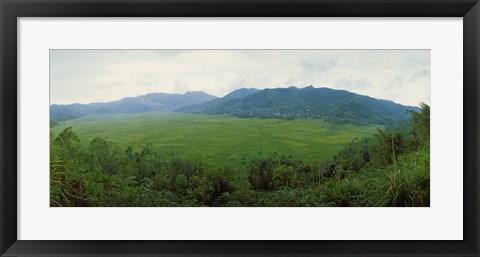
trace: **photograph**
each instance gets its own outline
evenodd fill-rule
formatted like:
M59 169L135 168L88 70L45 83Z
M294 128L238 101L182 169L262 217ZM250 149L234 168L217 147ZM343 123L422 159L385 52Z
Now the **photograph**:
M430 207L430 141L431 53L428 49L135 49L49 49L50 207Z

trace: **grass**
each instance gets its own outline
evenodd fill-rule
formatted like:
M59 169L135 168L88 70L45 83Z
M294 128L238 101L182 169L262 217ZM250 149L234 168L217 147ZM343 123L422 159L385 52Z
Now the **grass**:
M395 162L386 168L384 176L386 176L378 188L384 194L376 194L384 196L378 199L378 204L382 206L429 206L430 204L429 197L430 189L430 156L429 149L423 149L418 151L409 153L402 156Z
M230 166L238 165L244 160L248 160L259 157L266 157L272 152L302 160L307 163L321 162L330 158L340 150L343 144L347 144L355 137L360 138L374 134L377 126L359 126L329 123L319 120L292 120L288 121L275 119L245 119L226 116L220 116L170 113L144 113L138 114L103 116L82 118L77 121L69 121L54 128L54 134L58 134L63 129L70 126L79 134L82 142L86 144L96 137L100 137L116 143L122 146L133 145L139 148L144 146L148 143L152 143L154 148L164 152L171 152L181 155L193 152L201 154L205 161L221 165Z
M317 188L322 198L321 202L329 206L373 206L396 207L425 207L430 206L430 156L428 148L423 148L402 155L393 163L381 168L367 169L361 172L349 172L344 179L335 178L329 179L322 186Z

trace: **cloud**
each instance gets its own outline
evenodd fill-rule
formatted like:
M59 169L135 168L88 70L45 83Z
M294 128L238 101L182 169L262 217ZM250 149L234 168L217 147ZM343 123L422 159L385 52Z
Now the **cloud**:
M301 65L304 71L310 73L310 72L317 73L321 73L329 71L331 68L335 66L336 61L333 59L321 59L317 60L303 60L301 61Z
M430 71L426 69L425 69L420 72L418 72L412 75L410 79L411 82L415 82L417 79L424 78L429 78L430 76Z
M349 90L361 94L394 101L405 104L416 105L420 102L430 103L430 51L426 50L186 50L50 50L50 94L51 103L66 104L76 102L84 103L117 100L127 96L137 96L152 92L181 93L200 90L212 95L221 96L241 87L270 88L295 86L300 87L311 85L318 87L324 86L333 88ZM392 94L392 90L400 91ZM404 89L413 89L408 92Z
M371 85L367 79L363 78L360 78L354 79L351 74L349 77L340 79L341 80L337 83L341 86L346 89L364 89L370 87Z
M401 89L405 82L405 79L403 77L399 76L395 76L391 81L389 84L392 88L394 88Z

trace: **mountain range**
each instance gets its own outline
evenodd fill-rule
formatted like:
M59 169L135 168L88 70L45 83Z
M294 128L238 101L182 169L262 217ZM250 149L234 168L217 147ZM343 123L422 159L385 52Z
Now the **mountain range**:
M200 91L194 91L183 94L154 93L136 97L129 97L116 101L101 103L79 104L60 105L54 104L50 106L50 120L62 120L83 117L83 116L109 114L128 113L137 113L159 111L171 111L186 106L210 101L211 100L218 98Z
M228 115L243 118L318 119L335 122L359 124L387 124L409 118L408 110L418 111L419 107L406 106L387 100L377 99L367 96L357 94L344 90L339 90L327 88L316 88L312 86L301 88L293 87L287 88L262 89L244 88L236 90L220 98L199 91L182 94L169 94L159 93L127 98L118 101L103 103L60 105L51 105L50 110L51 119L56 120L76 118L93 114L133 113L157 111L171 111L189 113L217 115Z

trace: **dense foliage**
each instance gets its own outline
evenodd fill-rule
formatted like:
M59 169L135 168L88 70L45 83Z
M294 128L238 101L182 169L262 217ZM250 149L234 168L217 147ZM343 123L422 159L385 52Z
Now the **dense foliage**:
M203 161L201 153L191 152L184 156L156 151L152 144L140 145L131 145L125 148L99 137L93 139L86 145L81 142L77 133L71 128L67 128L56 135L51 132L50 147L50 199L51 206L430 206L430 135L430 107L422 103L420 112L411 111L411 120L390 126L369 138L355 139L330 160L320 163L308 163L273 153L266 158L247 160L240 167L230 168L217 166ZM52 121L51 128L57 124Z

